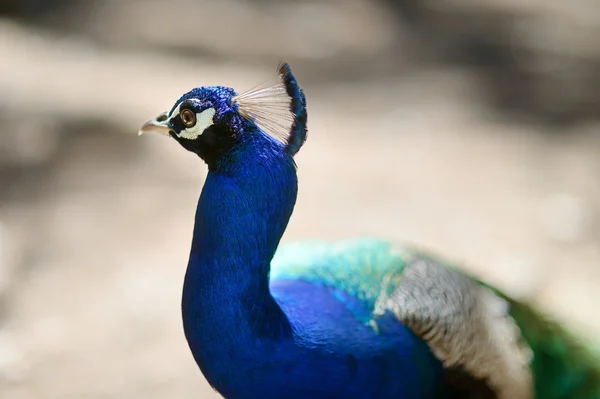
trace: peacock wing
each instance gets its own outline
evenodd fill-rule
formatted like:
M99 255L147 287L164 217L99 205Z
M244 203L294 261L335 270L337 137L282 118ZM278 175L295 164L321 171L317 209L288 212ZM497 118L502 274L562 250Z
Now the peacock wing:
M530 366L532 351L522 337L519 327L511 315L509 303L489 288L481 284L455 269L446 267L440 262L421 254L411 253L402 273L394 277L394 289L391 295L381 295L376 302L374 311L376 315L391 310L402 323L412 329L414 333L427 342L433 352L442 362L447 372L448 383L465 392L468 397L488 397L500 399L533 399L533 380ZM406 254L406 249L398 252Z

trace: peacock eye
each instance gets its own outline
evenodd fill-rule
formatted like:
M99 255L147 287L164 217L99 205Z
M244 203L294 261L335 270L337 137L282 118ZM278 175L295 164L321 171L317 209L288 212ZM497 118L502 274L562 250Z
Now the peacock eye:
M196 115L192 110L188 109L183 109L180 113L180 115L182 122L186 128L189 128L193 127L196 123Z

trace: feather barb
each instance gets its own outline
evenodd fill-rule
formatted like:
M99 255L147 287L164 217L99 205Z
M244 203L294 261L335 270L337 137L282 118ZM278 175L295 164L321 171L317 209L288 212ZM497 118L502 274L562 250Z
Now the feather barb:
M293 156L297 153L307 138L307 116L305 96L292 73L290 66L286 63L281 63L278 68L278 82L270 85L268 83L260 85L233 98L233 102L237 105L239 114L246 119L253 122L266 133L281 141L285 146L285 150Z

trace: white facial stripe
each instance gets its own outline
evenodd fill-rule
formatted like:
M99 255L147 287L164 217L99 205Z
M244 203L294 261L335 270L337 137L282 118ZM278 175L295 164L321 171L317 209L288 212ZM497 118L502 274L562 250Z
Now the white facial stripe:
M214 124L213 118L216 112L214 108L209 108L199 113L196 113L196 124L190 128L185 129L181 131L178 135L180 137L193 140L198 138L207 128ZM164 123L166 124L174 117L178 115L180 111L181 103L179 103L174 109Z
M176 107L171 114L169 114L168 120L170 120L174 116L178 114L179 114L181 103L179 103Z
M191 127L181 131L178 135L180 137L193 140L198 138L207 128L214 124L213 118L216 112L214 108L209 108L199 113L196 113L196 124Z

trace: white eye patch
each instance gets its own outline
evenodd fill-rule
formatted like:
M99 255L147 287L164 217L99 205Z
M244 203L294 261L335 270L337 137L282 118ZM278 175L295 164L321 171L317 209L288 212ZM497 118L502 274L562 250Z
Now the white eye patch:
M196 123L191 127L183 130L177 134L179 137L187 139L194 140L198 138L206 129L214 124L213 118L216 112L214 108L208 108L201 112L196 114ZM180 109L180 104L174 110L170 117L171 119L178 114Z

